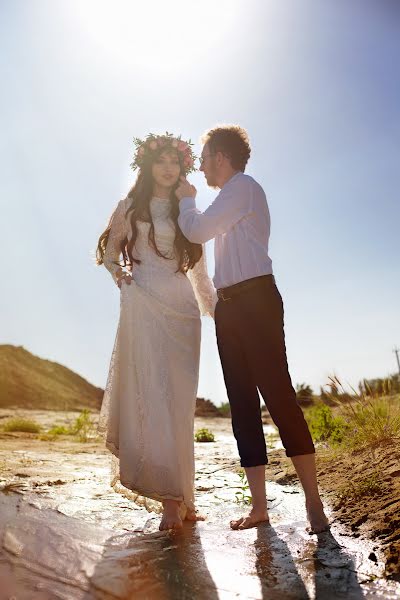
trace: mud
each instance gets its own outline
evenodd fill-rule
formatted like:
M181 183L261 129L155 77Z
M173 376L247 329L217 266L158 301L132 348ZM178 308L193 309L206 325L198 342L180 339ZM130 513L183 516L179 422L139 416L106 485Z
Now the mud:
M215 433L216 443L196 443L196 506L208 519L195 524L186 523L182 532L158 532L159 516L137 507L109 487L109 455L99 442L79 443L66 438L46 442L30 434L2 434L0 438L0 542L1 598L15 598L19 600L80 599L229 599L237 598L288 599L378 598L391 599L400 598L400 584L384 579L384 557L377 545L361 536L354 539L345 526L335 521L330 533L310 536L307 532L302 493L294 478L267 483L271 525L241 532L229 530L228 521L247 509L239 500L247 495L237 472L237 454L228 419L196 419L196 428L207 427ZM59 418L47 414L48 423L60 422ZM269 465L267 472L277 471L277 465Z

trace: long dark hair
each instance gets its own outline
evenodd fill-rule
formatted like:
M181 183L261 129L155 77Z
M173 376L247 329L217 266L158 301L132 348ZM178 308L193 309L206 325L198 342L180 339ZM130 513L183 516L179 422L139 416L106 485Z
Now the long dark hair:
M137 220L150 222L149 243L159 257L170 258L161 253L157 247L154 234L154 225L150 210L150 201L153 195L153 187L152 164L166 150L162 148L154 156L152 161L145 162L139 171L137 179L126 197L131 201L125 214L127 218L130 212L130 221L132 232L131 238L125 237L121 242L120 248L123 260L122 266L132 269L133 263L140 264L140 259L134 258L132 253L137 237ZM178 183L172 189L170 194L171 206L171 212L170 216L175 226L175 238L174 242L175 254L178 259L178 267L177 272L186 272L193 267L200 259L202 255L202 248L201 244L192 243L184 236L178 224L179 208L179 201L175 193ZM107 227L99 238L96 253L96 262L98 266L102 264L110 233L112 222L112 217ZM186 173L180 159L181 176Z

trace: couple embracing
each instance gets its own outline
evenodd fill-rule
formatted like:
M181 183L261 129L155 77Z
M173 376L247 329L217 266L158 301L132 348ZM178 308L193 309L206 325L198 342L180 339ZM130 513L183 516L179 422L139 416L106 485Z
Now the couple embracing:
M183 520L201 520L194 503L194 414L198 382L201 328L200 314L215 318L217 342L231 411L233 432L237 442L241 465L245 469L252 496L252 507L249 514L229 523L232 529L245 529L268 521L264 466L268 463L260 409L258 389L278 430L287 455L291 458L304 490L310 531L317 533L326 529L328 524L318 492L314 446L288 372L284 335L282 300L274 279L268 249L270 218L264 190L254 179L244 173L250 154L248 135L240 126L217 126L204 134L200 165L209 186L220 190L212 204L202 213L195 206L196 189L185 179L195 168L191 145L170 134L158 136L151 134L144 140L135 139L136 150L132 167L139 170L136 181L126 198L120 201L98 243L97 262L106 266L120 290L120 317L100 417L100 429L113 456L113 484L121 485L132 500L150 510L163 512L159 530L181 528ZM214 286L208 275L204 243L215 238L215 267Z

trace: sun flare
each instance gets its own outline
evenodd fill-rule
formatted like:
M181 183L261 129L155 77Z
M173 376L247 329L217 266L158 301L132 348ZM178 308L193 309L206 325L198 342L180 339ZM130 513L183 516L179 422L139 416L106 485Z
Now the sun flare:
M138 2L126 0L120 0L116 2L85 0L69 3L70 16L77 20L87 39L96 46L97 50L109 58L143 67L159 67L168 73L174 68L192 64L198 60L203 60L212 50L217 48L226 31L231 31L239 17L240 4L235 1L221 0L214 2L207 0L200 3L189 3L181 0Z

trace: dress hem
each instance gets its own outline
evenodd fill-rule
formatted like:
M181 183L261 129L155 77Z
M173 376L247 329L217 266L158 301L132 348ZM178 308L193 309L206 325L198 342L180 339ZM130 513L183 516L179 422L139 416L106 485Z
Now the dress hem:
M195 510L193 502L193 509L186 503L183 496L178 496L171 494L162 494L139 487L134 484L125 480L119 479L118 481L112 482L112 488L119 482L121 485L134 494L137 494L137 496L142 496L149 499L160 503L161 504L163 500L172 500L183 503L185 506L187 511ZM119 459L119 449L111 442L106 441L106 445L107 449L117 458Z

